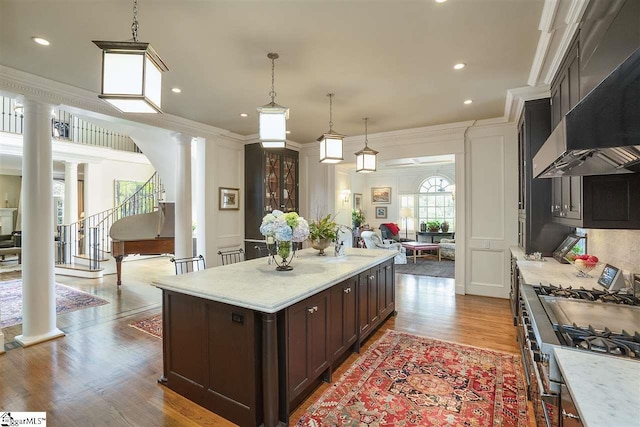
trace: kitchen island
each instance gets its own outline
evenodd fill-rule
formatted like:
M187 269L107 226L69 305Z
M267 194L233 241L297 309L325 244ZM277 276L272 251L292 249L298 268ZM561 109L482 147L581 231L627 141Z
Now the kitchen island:
M316 250L308 249L299 251L292 263L293 271L280 272L264 258L156 280L153 285L163 290L163 375L161 382L185 397L242 426L264 425L269 427L288 422L288 415L322 380L330 382L333 369L352 351L358 351L361 342L387 318L395 312L395 282L393 262L396 251L348 248L345 257L319 256Z

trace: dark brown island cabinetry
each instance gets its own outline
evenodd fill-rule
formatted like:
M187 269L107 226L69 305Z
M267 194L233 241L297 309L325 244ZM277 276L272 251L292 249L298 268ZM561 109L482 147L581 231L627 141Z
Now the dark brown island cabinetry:
M245 251L247 260L257 258L255 247L255 240L265 240L260 233L259 229L263 216L275 210L286 212L299 212L299 153L293 150L285 149L265 149L259 144L250 144L245 146L245 196L244 200L245 224Z
M269 313L186 294L172 289L163 288L163 338L164 372L161 382L178 393L229 420L242 426L276 426L279 422L288 424L289 413L316 388L321 381L330 381L333 370L353 351L359 351L361 342L395 312L395 285L393 259L385 259L387 255L377 265L337 283L273 313ZM214 281L218 272L205 270L209 276ZM258 260L242 263L255 266Z

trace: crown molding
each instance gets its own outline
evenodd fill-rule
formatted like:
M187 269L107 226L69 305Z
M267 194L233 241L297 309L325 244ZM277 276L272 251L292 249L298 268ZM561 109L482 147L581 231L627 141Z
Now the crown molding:
M242 143L246 140L245 136L223 129L166 113L160 114L123 114L97 98L97 94L91 91L58 82L8 67L0 64L0 93L6 92L15 96L29 96L54 105L62 105L104 115L131 123L137 123L177 132L196 137L207 137L224 136Z
M559 0L545 0L538 28L543 32L551 32L554 26L555 21L557 14L559 6Z
M542 32L540 35L535 55L528 79L527 84L531 86L535 86L537 85L551 45L554 36L555 30L550 31L552 32Z
M550 87L547 85L533 87L529 86L507 90L507 93L505 107L505 117L508 122L514 122L518 120L524 106L524 102L531 100L545 98L550 96Z

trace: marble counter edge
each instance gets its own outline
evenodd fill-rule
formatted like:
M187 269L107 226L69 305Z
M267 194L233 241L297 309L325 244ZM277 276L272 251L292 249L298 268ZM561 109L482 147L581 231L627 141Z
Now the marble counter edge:
M357 275L375 266L394 258L398 253L394 251L384 251L392 253L374 257L371 257L371 261L365 265L355 268L351 271L338 276L321 285L297 295L275 306L260 305L218 295L213 295L199 292L175 286L169 283L163 283L161 278L152 281L151 285L163 290L171 291L183 294L218 302L266 313L276 313L296 303L321 292L349 278Z
M594 383L595 379L610 379L619 374L628 376L629 367L636 368L640 375L640 362L634 360L612 356L590 353L581 350L562 348L554 348L556 359L566 385L570 393L584 427L625 426L640 425L640 412L632 410L640 407L640 390L637 386L640 382L640 376L635 377L638 383L635 388L625 381L611 381L612 384ZM602 396L619 396L610 411L603 414L592 412L595 410L601 412L608 408L603 403ZM628 401L620 401L620 396L624 396ZM586 398L594 400L586 402Z

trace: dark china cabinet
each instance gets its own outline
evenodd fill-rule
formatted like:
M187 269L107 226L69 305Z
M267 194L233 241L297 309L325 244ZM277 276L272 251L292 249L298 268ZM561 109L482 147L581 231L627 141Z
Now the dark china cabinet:
M254 240L265 240L259 231L263 216L275 210L286 212L299 211L299 156L297 151L285 149L263 149L260 144L245 145L245 239L249 240L245 243L245 251L247 259L252 259L257 257Z
M526 101L518 126L519 160L519 202L518 239L519 245L526 253L539 252L550 255L572 229L568 226L552 223L552 213L549 208L552 200L552 179L533 179L532 159L549 135L551 131L550 114L550 98L536 100Z

